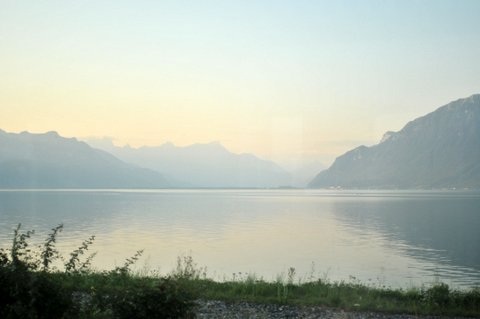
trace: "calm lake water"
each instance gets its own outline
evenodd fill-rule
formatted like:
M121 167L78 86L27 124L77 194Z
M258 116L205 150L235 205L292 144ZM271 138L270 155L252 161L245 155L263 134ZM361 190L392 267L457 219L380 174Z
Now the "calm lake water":
M21 222L24 230L36 229L35 240L42 241L50 228L64 222L64 231L59 235L58 244L63 253L76 249L89 235L96 235L97 239L90 250L99 252L94 261L95 268L106 269L123 264L123 260L142 248L146 251L136 267L167 273L174 269L177 256L191 255L199 266L206 266L209 276L219 280L230 279L252 273L267 280L285 277L289 267L295 267L297 279L307 280L312 277L333 280L357 281L378 286L407 287L428 284L440 280L458 288L480 286L480 192L374 191L260 190L87 190L83 191L0 191L0 246L9 247L15 225Z

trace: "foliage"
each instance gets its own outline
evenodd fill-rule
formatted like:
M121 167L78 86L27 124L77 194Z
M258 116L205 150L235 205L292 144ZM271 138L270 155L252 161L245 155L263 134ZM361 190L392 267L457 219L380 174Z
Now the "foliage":
M126 260L123 266L121 267L116 267L114 271L114 272L122 274L128 274L130 271L130 267L136 263L143 253L143 250L139 250L131 257L126 259Z
M63 224L61 224L56 227L52 229L52 233L49 234L46 239L45 242L43 249L40 254L43 268L44 272L48 270L50 265L59 255L59 253L55 246L57 234L63 230Z
M172 272L171 277L182 280L192 280L201 278L206 279L207 275L207 271L206 267L199 267L190 255L182 256L177 257L177 262L176 269Z
M93 235L86 240L82 242L81 246L77 249L71 252L69 260L65 264L65 272L87 272L90 268L92 260L95 256L96 252L93 253L88 256L85 261L82 262L79 257L84 254L88 249L90 245L92 245L95 239Z
M69 292L64 289L60 282L52 279L52 275L46 272L51 262L56 257L56 251L54 247L55 237L60 227L55 228L46 241L44 246L44 250L39 253L30 249L27 239L29 239L34 232L29 230L25 233L20 233L20 223L14 231L14 235L12 246L9 250L0 250L0 318L63 318L67 313L69 309L73 309L73 304L69 297ZM35 271L42 265L44 271Z
M69 258L64 264L64 271L53 268L52 263L61 257L55 246L58 234L62 231L64 225L59 225L51 230L43 244L31 250L28 240L34 234L33 230L22 233L20 223L15 229L11 249L0 249L0 318L12 319L73 318L186 318L192 316L191 310L193 306L192 299L179 283L170 278L158 278L154 279L134 277L131 273L131 267L141 256L144 250L139 250L132 257L127 258L123 266L110 271L95 273L89 269L95 253L91 254L82 261L81 257L93 243L95 237L91 236L81 244L79 248L71 252Z
M427 302L438 307L444 307L448 305L450 298L450 290L448 285L443 283L438 283L433 286L427 290L426 290L424 294Z
M258 278L253 274L238 274L230 281L218 282L208 279L193 279L185 282L188 290L194 292L197 298L209 300L221 300L229 302L237 302L242 301L260 303L277 303L309 306L318 305L339 308L352 311L371 311L389 313L405 313L417 315L432 315L465 316L480 317L480 288L465 291L453 290L446 284L438 283L428 288L402 289L395 289L362 285L357 279L350 282L330 282L326 280L320 280L294 283L295 269L289 268L287 276L279 276L275 282L268 282Z
M152 281L141 279L133 282L128 288L117 293L113 299L111 307L115 318L123 319L136 318L153 318L183 318L193 316L191 310L193 303L189 295L184 291L179 283L169 278L166 278Z
M39 260L32 256L32 252L29 248L29 245L27 241L34 233L33 229L24 233L20 233L21 224L18 224L17 228L14 231L14 236L11 249L10 250L11 265L14 269L23 268L32 270L36 270L40 264Z

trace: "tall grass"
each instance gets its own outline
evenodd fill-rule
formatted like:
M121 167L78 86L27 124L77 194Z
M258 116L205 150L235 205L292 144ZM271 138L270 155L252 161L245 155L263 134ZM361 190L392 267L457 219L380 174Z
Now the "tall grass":
M439 284L429 287L406 289L386 289L369 287L364 285L344 282L325 282L320 280L311 282L291 284L279 282L269 282L251 279L255 276L248 276L246 280L238 281L218 282L204 279L188 281L188 286L197 298L230 301L228 302L243 301L262 303L272 303L289 304L305 306L315 306L319 305L355 311L370 311L394 313L473 316L477 318L480 314L480 290L462 291L452 290L445 284Z

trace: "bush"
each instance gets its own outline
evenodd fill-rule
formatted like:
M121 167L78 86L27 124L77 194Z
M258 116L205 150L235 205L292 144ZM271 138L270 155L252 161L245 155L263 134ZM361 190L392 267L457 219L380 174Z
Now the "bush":
M31 250L27 241L34 232L29 230L25 233L20 233L20 224L14 231L14 237L11 249L0 251L0 318L63 318L69 309L73 307L69 292L62 286L61 282L55 281L51 274L44 271L35 271L42 265L44 270L48 269L48 266L55 257L56 251L54 248L55 237L61 226L54 228L54 233L47 238L45 245L45 249L39 253Z
M67 311L74 306L69 296L70 292L65 289L60 282L54 280L50 274L43 272L32 272L25 268L14 268L10 266L0 267L0 318L63 318Z
M437 283L430 288L426 291L425 295L427 302L436 307L443 307L447 306L450 300L450 289L448 285L444 283Z
M143 251L137 251L135 255L127 259L123 267L118 267L111 272L92 273L89 268L93 255L80 259L94 240L93 236L83 242L79 248L73 251L64 265L63 274L51 268L53 260L62 259L55 246L57 234L63 229L63 224L53 228L44 243L36 249L30 249L28 239L35 233L31 231L20 233L21 224L15 230L11 249L0 249L0 318L10 319L105 318L188 318L193 317L191 310L193 306L192 297L174 280L169 278L157 279L133 277L130 273L130 268L140 257Z
M118 292L113 299L111 307L115 318L122 319L127 319L132 318L137 319L150 318L154 319L159 318L193 318L193 314L191 310L193 306L192 298L186 292L177 282L169 278L165 278L153 283L146 280L141 280L132 285L126 290Z

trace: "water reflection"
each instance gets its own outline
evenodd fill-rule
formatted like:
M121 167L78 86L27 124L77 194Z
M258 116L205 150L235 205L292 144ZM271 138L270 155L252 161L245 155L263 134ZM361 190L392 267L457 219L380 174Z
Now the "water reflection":
M373 200L366 200L362 199L347 201L335 201L335 215L338 220L354 229L373 230L382 234L397 247L403 247L405 252L415 258L422 258L446 262L460 266L476 268L480 268L480 252L479 248L480 240L480 214L478 210L480 206L480 198L471 196L430 197L426 196L409 198L383 197L379 196Z
M480 284L479 216L480 196L474 193L372 192L351 192L243 190L228 191L208 190L113 191L84 191L0 192L0 245L9 245L12 227L20 221L26 229L38 230L40 241L49 229L62 221L66 226L59 240L60 248L66 252L75 248L92 233L98 236L94 248L99 251L94 264L101 268L111 268L139 249L145 249L149 266L166 272L174 268L176 257L181 254L193 254L198 264L208 266L211 274L220 279L231 276L233 272L254 272L268 280L273 280L290 266L294 266L304 279L312 275L338 280L348 279L351 274L365 282L401 286L424 283L438 276L457 286L471 286Z
M434 281L440 279L454 285L467 286L480 286L480 231L480 215L478 209L480 205L480 193L474 191L464 192L394 191L371 191L357 192L341 191L339 192L323 192L308 194L319 200L315 205L323 210L332 212L332 216L337 223L336 229L351 236L344 236L340 242L336 241L335 246L354 247L361 253L357 255L358 259L351 256L350 263L355 263L357 272L362 269L362 260L373 258L378 252L384 250L383 256L375 261L375 265L370 264L371 269L386 273L391 279L398 275L403 278L408 278L417 283ZM396 259L395 263L388 262L389 258Z

